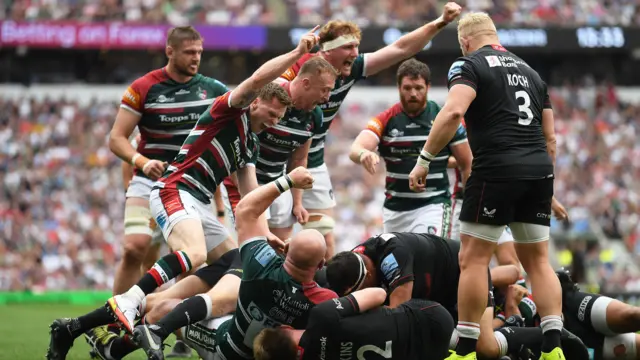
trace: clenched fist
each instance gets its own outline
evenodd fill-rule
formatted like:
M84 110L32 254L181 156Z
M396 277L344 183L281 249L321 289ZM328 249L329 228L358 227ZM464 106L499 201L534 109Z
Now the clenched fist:
M462 10L461 6L454 2L448 2L444 7L442 15L442 19L447 23L450 23L456 19L460 14Z
M289 178L291 179L293 184L292 188L302 189L306 190L307 189L311 189L314 181L313 177L309 171L304 167L297 167L288 174Z
M319 41L319 37L314 33L321 27L318 25L311 30L309 32L302 36L296 49L301 55L305 54L309 52L316 46Z
M158 160L151 159L145 164L142 169L143 173L152 180L156 180L161 177L164 172L168 166L168 162L162 162Z

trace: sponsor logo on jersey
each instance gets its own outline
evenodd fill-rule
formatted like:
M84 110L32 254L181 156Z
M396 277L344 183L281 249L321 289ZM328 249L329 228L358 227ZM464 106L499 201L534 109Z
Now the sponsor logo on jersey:
M127 103L133 107L136 108L140 106L140 96L133 88L129 87L128 87L123 96L123 102Z
M254 257L258 263L265 267L270 261L276 257L276 254L272 247L267 244L263 244L261 248L254 256Z
M420 125L415 123L411 123L406 126L406 129L419 128L420 128ZM431 124L433 124L433 121L435 120L432 120Z
M580 321L584 321L585 317L586 309L589 302L592 298L592 296L586 296L580 303L578 311L577 316Z
M171 97L167 97L164 95L159 95L157 98L157 102L161 103L174 102L175 100L175 98Z
M320 340L320 358L321 360L325 360L326 358L326 357L327 337L321 337Z
M335 298L331 300L336 304L336 309L343 310L344 310L344 309L339 299L335 299Z
M455 61L451 66L448 73L448 80L450 81L454 78L461 75L462 70L462 66L463 66L465 62L463 61Z
M172 116L166 115L159 115L159 118L161 122L174 123L180 122L187 121L191 120L192 121L198 120L200 116L199 114L191 113L189 114Z
M399 266L395 257L393 254L390 254L385 257L381 263L381 269L383 274L388 282L391 283L397 279L400 275L400 271Z
M540 218L547 219L551 219L551 214L537 213L537 217Z
M186 89L181 89L181 90L175 93L175 95L185 95L190 94L190 91Z
M503 65L501 63L497 56L493 55L489 56L485 56L485 58L490 68L491 67L499 67Z

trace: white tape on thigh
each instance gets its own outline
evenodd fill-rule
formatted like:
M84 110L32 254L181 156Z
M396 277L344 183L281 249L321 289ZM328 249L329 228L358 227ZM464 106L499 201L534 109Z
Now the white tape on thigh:
M309 213L310 217L314 216L318 216L322 217L319 220L307 222L303 227L305 229L314 229L319 231L322 235L326 235L331 232L332 232L335 226L335 220L331 217L321 213Z
M636 348L636 333L626 333L624 334L620 334L604 338L603 349L603 358L606 360L635 360L637 351ZM624 351L624 353L620 352Z
M127 206L125 208L124 223L125 227L124 231L125 235L134 235L139 234L151 236L156 225L152 218L151 212L148 207L138 206Z
M514 240L519 243L531 243L547 241L549 239L550 227L542 225L518 222L514 222L509 224Z
M495 225L491 225L461 221L460 224L460 234L464 234L480 239L496 243L502 234L504 230L505 226Z
M593 328L598 332L604 335L609 336L618 335L608 327L606 314L608 305L613 301L613 299L605 296L601 296L594 301L591 311L590 317Z

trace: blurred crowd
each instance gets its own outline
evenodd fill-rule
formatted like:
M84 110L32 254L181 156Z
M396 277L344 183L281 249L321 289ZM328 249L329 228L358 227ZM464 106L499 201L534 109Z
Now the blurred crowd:
M0 290L41 289L109 289L120 252L124 198L119 161L107 148L107 137L117 110L117 103L94 102L85 107L64 100L36 102L30 99L11 101L0 99L0 202ZM611 239L622 239L631 253L640 254L640 208L640 144L637 140L640 130L640 104L626 104L619 102L614 87L587 82L574 85L569 84L552 92L558 142L556 195L569 210L571 220L567 223L554 223L555 232L585 234L594 226ZM336 208L338 249L342 250L381 231L384 172L383 164L373 177L347 159L347 153L352 141L364 127L367 120L397 99L394 93L386 103L373 103L348 97L327 139L325 159L331 171L337 204ZM612 261L602 261L593 255L589 264L606 269ZM621 287L640 290L639 286L626 282Z
M417 25L438 17L445 1L437 0L418 1L414 0L222 0L57 0L5 0L0 11L0 19L29 20L45 20L120 21L154 23L169 23L175 25L197 24L234 25L317 25L332 19L349 19L363 26L377 25L384 26ZM458 0L467 11L485 11L491 14L495 22L508 26L575 25L640 25L640 13L636 0Z

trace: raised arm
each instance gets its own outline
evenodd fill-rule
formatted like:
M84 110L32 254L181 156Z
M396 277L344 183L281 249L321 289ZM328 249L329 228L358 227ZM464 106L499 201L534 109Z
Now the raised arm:
M366 75L369 76L377 73L403 60L413 56L419 52L447 25L458 17L461 11L461 7L454 2L450 2L445 5L442 15L437 19L401 37L393 43L373 53L366 54Z
M255 189L242 197L236 208L236 229L238 236L238 246L248 239L269 234L269 230L265 221L259 221L260 217L280 194L292 188L308 189L312 187L313 178L306 168L299 167L295 169L288 174ZM239 183L242 183L242 179L239 179Z
M275 80L292 65L303 55L309 52L318 43L318 38L314 33L320 26L316 26L309 32L302 37L296 49L272 59L266 62L247 79L240 84L231 92L230 101L230 106L238 108L243 108L249 105L257 96L260 89L269 83Z

